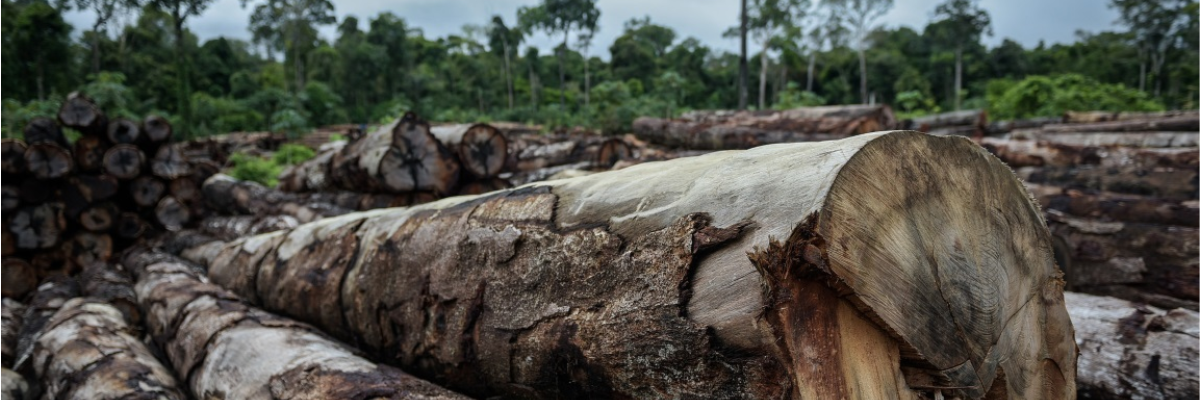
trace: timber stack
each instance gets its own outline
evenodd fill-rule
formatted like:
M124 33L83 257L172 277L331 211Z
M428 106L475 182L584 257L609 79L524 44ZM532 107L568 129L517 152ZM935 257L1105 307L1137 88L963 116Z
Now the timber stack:
M1125 299L1167 309L1184 308L1196 311L1200 293L1199 243L1200 205L1197 198L1200 151L1196 143L1200 117L1196 112L1142 113L1090 113L1067 113L1064 118L1068 123L1046 125L1034 130L1018 130L1004 138L984 138L981 144L1015 169L1045 210L1048 223L1052 232L1059 264L1066 274L1070 290Z
M853 135L897 128L898 123L890 107L883 105L843 105L799 108L786 110L735 111L727 110L708 110L687 112L677 119L642 117L633 121L633 131L639 138L658 145L694 150L716 150L745 149L766 144L840 139Z
M87 97L74 92L63 103L56 119L34 118L23 128L24 140L5 139L0 145L3 166L3 295L19 298L33 290L39 282L52 275L71 275L91 263L107 261L123 248L157 232L178 230L190 225L205 213L199 185L218 170L213 163L191 161L177 144L171 143L172 127L166 119L152 115L139 122L121 118L110 119ZM72 142L68 140L64 128L76 130L81 135Z
M901 129L913 130L936 135L954 135L978 138L988 134L988 118L986 110L963 110L930 115L902 121L900 125Z
M831 142L780 145L637 165L619 170L409 207L353 213L230 242L201 242L182 253L206 267L207 278L245 301L307 323L376 355L378 360L467 395L532 398L807 397L890 398L1075 398L1075 336L1063 302L1061 274L1054 265L1048 234L1037 209L1011 170L968 141L909 132L880 132ZM150 275L148 282L177 285L184 280ZM196 274L180 267L169 267L172 274ZM189 365L177 366L179 371L206 371Z

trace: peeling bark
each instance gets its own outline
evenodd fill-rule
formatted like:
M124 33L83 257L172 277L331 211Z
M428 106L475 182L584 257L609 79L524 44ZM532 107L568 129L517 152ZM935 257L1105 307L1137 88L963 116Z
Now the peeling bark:
M633 166L617 171L535 184L488 195L447 199L421 206L350 214L229 243L214 256L212 243L203 252L211 279L253 303L305 320L394 364L469 395L540 398L617 397L655 398L696 396L721 398L874 397L913 398L941 393L969 398L1074 398L1075 356L1072 328L1063 306L1061 273L1054 266L1045 223L1012 171L966 139L934 137L913 132L885 132L831 142L771 146Z
M382 398L393 399L459 399L463 397L390 367L377 365L366 360L357 352L329 338L310 326L264 312L246 305L234 295L208 282L197 270L173 257L134 250L123 261L138 274L136 289L139 299L148 312L147 324L155 340L161 344L176 370L183 374L195 398L270 399Z

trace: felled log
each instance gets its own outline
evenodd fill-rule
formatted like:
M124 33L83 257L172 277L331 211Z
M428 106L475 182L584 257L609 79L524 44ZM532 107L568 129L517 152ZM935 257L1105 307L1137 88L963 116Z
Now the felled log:
M318 154L313 159L288 167L280 174L278 187L280 191L291 192L310 192L325 191L337 187L336 183L329 181L330 177L329 169L332 164L332 159L345 147L346 141L339 141L340 144Z
M129 273L122 265L105 262L94 262L84 267L78 279L82 292L90 298L116 308L121 314L124 321L129 324L131 330L140 331L143 321L143 317L133 287L132 279Z
M1066 280L1070 290L1122 298L1168 308L1184 307L1195 310L1200 296L1200 260L1200 231L1194 228L1127 222L1114 222L1070 216L1053 209L1047 212L1047 219L1056 244L1055 252L1066 275Z
M0 263L0 269L2 269L0 285L2 288L2 295L6 298L22 298L27 294L35 290L38 283L38 276L37 272L30 263L23 259L19 258L4 258Z
M208 259L208 277L247 300L316 325L338 337L353 339L378 358L470 395L535 398L626 397L810 397L914 398L940 395L973 398L1073 398L1075 349L1047 234L1038 211L1009 169L966 139L886 131L832 142L770 146L632 166L618 171L547 182L481 196L456 197L421 206L349 214L232 242Z
M5 295L2 300L2 309L0 313L2 324L0 328L0 345L2 345L2 365L5 369L13 366L17 354L18 336L22 326L26 309L25 305L11 297Z
M111 143L120 144L135 144L142 140L142 134L141 129L138 123L127 119L120 118L109 122L106 132L107 137Z
M27 170L24 160L24 155L27 148L24 142L12 139L3 139L0 143L0 170L5 174L10 174L15 176L24 174Z
M296 218L289 215L270 215L266 216L246 215L238 215L234 216L215 216L206 218L199 223L199 231L218 239L228 241L243 237L293 228L300 224Z
M1068 111L1063 114L1062 122L1069 123L1094 123L1110 121L1118 121L1148 119L1170 118L1184 116L1194 116L1198 113L1194 110L1177 110L1175 111L1151 112L1116 112L1094 111Z
M456 153L461 165L462 169L477 178L492 178L499 174L504 168L508 155L508 140L499 130L487 124L465 124L431 127L429 132L444 145Z
M66 137L58 125L53 119L42 117L35 117L28 122L23 129L24 140L27 145L46 144L56 146L62 148L70 148L70 144Z
M1027 182L1033 183L1082 190L1131 194L1157 198L1169 201L1184 201L1196 199L1196 194L1200 188L1198 178L1198 171L1194 168L1185 169L1167 168L1143 168L1135 166L1107 167L1099 166L1057 167L1048 166L1016 168L1017 175Z
M1194 114L1188 115L1161 118L1129 119L1101 122L1085 123L1054 124L1043 126L1039 129L1046 132L1146 132L1179 131L1195 133L1200 131L1200 115Z
M1092 193L1078 190L1034 184L1026 184L1042 208L1056 210L1075 216L1112 221L1133 222L1194 227L1200 226L1200 210L1194 202L1173 201L1112 193Z
M151 170L154 175L169 180L180 178L191 174L191 167L186 156L180 147L173 145L160 146L151 162Z
M377 365L363 358L360 353L327 337L310 326L270 314L246 305L230 293L206 281L196 270L174 259L152 254L133 252L124 260L138 275L136 290L148 313L147 324L153 336L162 346L176 371L180 372L195 398L223 397L233 399L418 398L458 399L463 397L390 367Z
M345 214L357 208L347 209L333 205L308 202L301 196L271 189L252 181L241 181L222 173L209 178L202 186L203 197L211 209L227 214L268 216L273 215L290 215L303 223L330 216Z
M15 211L21 204L19 190L16 186L2 186L0 189L0 195L2 195L2 210L5 212Z
M187 399L179 389L171 372L159 362L147 347L134 334L133 329L119 310L101 300L81 297L69 300L50 319L36 341L33 356L33 363L38 375L45 384L45 398L111 399L121 398Z
M108 121L104 114L91 99L77 92L71 92L60 106L58 114L58 120L63 126L75 129L87 135L103 136L108 126Z
M1079 165L1126 166L1135 166L1146 169L1159 167L1195 169L1199 165L1200 153L1196 148L1148 148L1124 147L1081 146L1030 140L1018 140L994 138L983 138L980 142L983 147L1014 168L1029 166L1075 166Z
M888 106L848 105L801 108L786 110L741 111L737 112L721 111L697 111L686 113L680 118L672 120L647 117L638 118L632 123L633 131L642 139L665 146L678 148L723 150L728 149L743 149L765 144L835 139L857 134L894 128L898 123Z
M56 312L60 310L67 301L80 296L80 288L74 279L66 277L55 277L41 283L27 304L26 310L21 322L13 368L15 370L24 370L33 354L37 339L47 327L49 321Z
M67 244L66 252L71 262L79 266L86 266L98 262L106 262L112 257L114 250L114 246L111 236L105 233L80 232L75 234Z
M108 146L101 137L95 136L82 136L73 145L73 155L75 159L76 168L81 172L92 173L100 172L103 170L104 156L108 149Z
M127 144L120 144L112 147L105 153L103 160L103 167L105 173L119 179L128 180L137 178L142 172L143 166L145 162L145 155L140 149L133 145Z
M158 202L154 210L154 214L157 220L163 227L169 231L177 231L181 229L191 221L191 210L172 196L167 195L161 198Z
M103 202L91 206L86 209L79 215L78 220L79 225L86 230L94 232L106 232L113 228L120 214L120 210L114 203L108 202Z
M53 248L59 243L62 233L66 227L66 221L63 215L63 204L56 202L52 202L22 208L13 215L6 227L14 236L16 247L20 249L32 250Z
M607 140L601 144L600 148L597 154L596 161L597 166L606 169L611 168L619 162L625 160L631 160L634 156L633 149L623 140L614 138Z
M999 135L1017 130L1030 129L1037 128L1045 125L1063 122L1063 117L1039 117L1035 118L1018 120L993 121L988 124L986 131L987 135Z
M59 199L64 203L66 216L73 220L77 220L81 213L93 206L115 197L119 189L119 183L117 179L107 175L77 175L68 179L59 191Z
M129 188L132 198L136 205L143 207L155 207L167 191L166 184L159 179L149 175L144 175L139 177L130 183Z
M1075 339L1079 349L1078 377L1080 398L1108 400L1125 399L1182 399L1200 397L1200 382L1197 377L1200 329L1200 318L1195 311L1181 309L1165 310L1113 298L1067 292L1064 297L1076 332Z
M1196 147L1200 141L1196 132L1172 132L1166 131L1144 132L1048 132L1036 131L1014 131L1011 135L1015 138L1019 138L1079 146L1114 146L1157 147L1166 148L1173 147Z
M24 155L24 163L29 172L36 178L46 180L64 177L74 171L74 161L72 155L66 148L50 143L38 143L28 145Z
M966 127L971 133L981 135L986 131L988 125L987 112L984 110L960 110L914 118L908 122L906 129L928 132L953 127Z

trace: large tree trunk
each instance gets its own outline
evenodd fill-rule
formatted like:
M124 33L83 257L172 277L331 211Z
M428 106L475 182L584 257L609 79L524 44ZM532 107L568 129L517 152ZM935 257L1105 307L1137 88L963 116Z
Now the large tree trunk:
M675 397L693 393L709 397L914 398L938 394L974 398L1074 398L1075 347L1046 230L1038 211L1011 170L967 140L901 132L862 135L841 141L773 146L637 165L622 170L548 182L482 196L453 198L423 206L367 212L326 219L285 231L245 239L191 255L207 262L209 278L248 300L317 325L336 336L355 341L384 360L471 395L527 397Z
M867 84L868 81L867 76L865 54L865 50L862 48L863 44L861 44L857 52L858 54L860 71L860 93L862 104L869 104Z
M987 130L988 124L987 112L984 110L962 110L925 116L912 119L908 124L908 129L916 130L924 132L930 132L945 128L960 126L966 126L975 129L981 135Z
M133 251L123 261L138 274L136 289L140 301L148 313L147 323L152 337L156 338L184 382L188 382L193 398L264 399L388 398L428 398L457 399L463 397L390 367L377 365L363 358L360 353L327 337L312 327L247 306L232 294L206 281L196 270L176 259L159 254Z
M738 84L738 110L745 110L747 105L748 95L748 83L747 36L748 32L747 25L748 21L747 6L747 0L741 0L741 7L739 15L739 34L740 42Z
M788 110L766 110L751 112L711 111L698 111L686 113L677 119L666 119L642 117L633 121L633 129L640 139L666 146L688 149L709 150L744 149L766 144L837 139L857 134L893 128L897 123L891 109L885 105L875 106L852 105L799 108Z
M766 110L766 102L767 71L769 60L767 53L767 42L764 41L760 55L760 71L758 97L758 110Z
M1122 300L1068 292L1064 296L1076 330L1076 340L1079 350L1079 393L1081 398L1105 400L1130 399L1188 399L1200 396L1200 382L1197 377L1199 347L1198 342L1200 318L1195 311L1176 309L1168 311Z
M961 93L962 83L962 50L961 45L955 48L955 78L954 85L955 83L954 92L954 110L958 112L961 108L961 103L962 97Z

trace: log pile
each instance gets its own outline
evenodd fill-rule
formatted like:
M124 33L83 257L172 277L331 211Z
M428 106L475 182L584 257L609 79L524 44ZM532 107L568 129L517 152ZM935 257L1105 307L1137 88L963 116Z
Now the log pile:
M24 127L24 141L6 138L2 143L3 169L3 295L21 299L41 281L52 275L71 275L92 262L103 262L125 247L157 232L177 230L189 226L205 212L199 190L200 183L217 170L214 166L190 161L180 146L170 143L171 125L163 118L152 116L142 121L108 118L88 97L74 93L62 103L57 120L36 117ZM81 136L71 143L63 129L75 129Z
M1126 299L1168 309L1179 308L1198 310L1200 270L1197 259L1200 255L1200 203L1197 199L1200 151L1195 144L1200 125L1200 116L1194 112L1173 112L1160 114L1068 113L1064 119L1070 123L1045 125L1035 130L1017 131L1007 137L981 139L982 146L1013 167L1042 206L1055 241L1056 256L1071 290ZM1155 138L1174 137L1168 141Z
M986 110L962 110L919 117L909 120L901 121L900 129L914 130L937 135L954 135L980 138L988 133L989 125Z
M840 141L772 146L633 166L617 171L539 183L480 196L466 196L413 207L354 213L227 243L210 242L187 254L206 265L208 278L247 301L312 324L341 339L356 343L380 360L469 395L532 398L814 397L883 398L1074 398L1076 352L1047 233L1036 208L1010 170L967 141L908 132L867 134Z
M898 124L890 108L885 105L847 105L800 108L787 110L739 111L723 110L695 111L684 113L679 119L666 119L650 117L641 117L632 122L633 131L639 138L662 146L695 150L712 150L745 149L766 144L838 139L853 135L896 128Z

